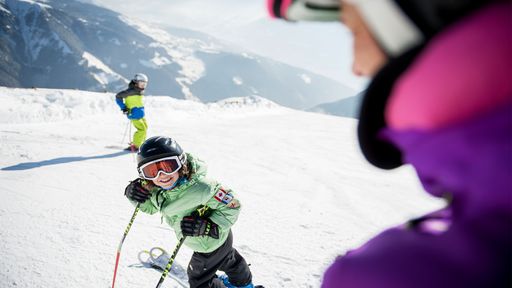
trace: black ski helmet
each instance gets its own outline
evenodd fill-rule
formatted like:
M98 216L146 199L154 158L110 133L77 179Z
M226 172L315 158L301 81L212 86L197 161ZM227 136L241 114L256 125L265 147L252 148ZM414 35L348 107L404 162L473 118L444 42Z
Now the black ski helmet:
M182 165L184 165L186 160L186 156L182 149L177 142L173 139L169 137L161 136L156 136L149 138L141 145L137 154L138 169L144 164L157 159L174 156L179 156Z

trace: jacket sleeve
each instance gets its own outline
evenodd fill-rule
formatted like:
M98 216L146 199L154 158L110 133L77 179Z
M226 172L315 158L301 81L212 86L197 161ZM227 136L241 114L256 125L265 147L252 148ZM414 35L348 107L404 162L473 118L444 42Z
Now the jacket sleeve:
M222 188L219 186L214 196L206 203L213 211L209 218L215 223L225 230L229 229L237 220L240 212L241 206L239 199L236 198L232 190Z
M140 210L145 213L152 215L158 212L159 211L157 207L153 204L151 200L147 200L139 206Z
M122 110L126 108L126 105L125 105L123 100L119 98L116 98L116 103L119 107Z
M124 90L116 94L115 99L116 103L120 108L122 110L126 108L126 106L124 102L124 98L125 98L129 95L128 90Z
M156 204L155 204L157 200L155 195L158 195L157 190L159 189L154 189L151 191L152 195L149 199L139 205L139 209L143 212L152 215L158 212L160 210L159 209ZM130 201L135 207L138 203L138 202L130 200Z

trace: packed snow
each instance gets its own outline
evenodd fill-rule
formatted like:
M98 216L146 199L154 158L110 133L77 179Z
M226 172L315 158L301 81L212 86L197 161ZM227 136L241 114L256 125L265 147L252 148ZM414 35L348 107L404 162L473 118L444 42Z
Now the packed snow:
M355 135L356 120L287 109L259 97L234 98L211 104L176 99L166 96L147 96L146 110L150 136L163 135L174 137L185 150L206 161L209 167L209 175L235 191L243 206L238 222L234 225L234 245L251 265L254 283L272 287L320 287L323 272L336 256L356 247L383 229L440 207L442 203L423 192L412 169L406 166L389 172L373 168L362 158ZM73 90L29 89L0 88L0 181L2 189L0 205L0 281L2 287L31 288L67 287L111 287L117 247L134 209L123 194L128 181L137 177L135 155L107 147L111 145L126 145L130 131L128 121L115 104L113 93L95 93ZM155 215L151 216L140 213L135 220L122 249L116 287L156 287L161 272L139 267L137 257L138 251L159 245L171 253L177 241L172 231ZM183 246L177 257L177 264L186 267L193 251ZM168 277L162 287L180 287Z

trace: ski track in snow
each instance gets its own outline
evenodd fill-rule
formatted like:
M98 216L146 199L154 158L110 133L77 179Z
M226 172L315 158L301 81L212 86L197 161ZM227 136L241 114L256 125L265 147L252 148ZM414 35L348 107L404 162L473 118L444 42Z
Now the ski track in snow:
M272 287L319 287L324 270L337 256L359 245L383 229L440 207L441 202L427 196L420 188L414 172L408 167L390 171L377 170L366 163L359 151L355 137L356 120L286 109L259 98L237 98L213 104L205 104L162 96L146 97L146 109L149 126L148 136L167 135L175 138L184 149L205 160L209 168L209 176L234 189L244 208L234 228L234 245L251 265L254 283ZM128 122L115 104L113 94L71 90L31 89L12 89L0 87L0 181L2 189L0 205L0 281L2 287L31 288L67 287L111 287L116 250L134 208L123 195L125 185L137 176L134 154L104 148L109 145L120 145ZM138 251L160 245L171 254L177 241L171 229L160 222L160 216L139 213L123 245L116 283L116 287L155 287L160 276L158 271L136 267ZM186 267L193 251L184 246L178 254L177 263ZM162 287L181 287L169 278Z

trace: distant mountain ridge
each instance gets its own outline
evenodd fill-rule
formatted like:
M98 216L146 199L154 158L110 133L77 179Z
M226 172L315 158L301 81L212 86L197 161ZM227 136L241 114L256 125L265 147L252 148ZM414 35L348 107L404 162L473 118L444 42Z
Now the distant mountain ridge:
M128 80L137 72L144 72L151 78L146 94L157 95L169 95L176 98L214 102L225 98L255 95L264 97L284 106L300 109L306 109L322 103L338 100L355 94L353 90L334 80L266 58L230 49L214 39L186 29L159 29L104 8L73 0L0 0L0 86L60 88L115 92L125 87Z
M328 103L321 104L307 110L307 111L320 113L332 115L359 119L359 112L362 101L365 91L363 91L354 96L349 97L336 101Z

